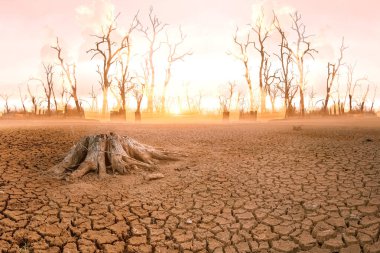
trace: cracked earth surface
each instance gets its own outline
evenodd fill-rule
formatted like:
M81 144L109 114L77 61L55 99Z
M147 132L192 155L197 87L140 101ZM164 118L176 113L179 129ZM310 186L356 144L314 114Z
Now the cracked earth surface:
M371 252L380 252L379 228L380 224L380 122L375 121L363 129L343 123L337 126L305 124L300 131L293 131L291 123L160 125L126 125L93 123L61 124L45 127L41 124L30 126L0 126L0 248L2 252L223 252ZM149 181L144 178L143 171L124 176L111 176L102 181L91 174L78 181L68 182L52 178L45 174L46 170L61 160L72 145L84 135L112 131L130 136L143 143L187 153L189 157L181 161L161 164L160 171L166 176L160 180Z

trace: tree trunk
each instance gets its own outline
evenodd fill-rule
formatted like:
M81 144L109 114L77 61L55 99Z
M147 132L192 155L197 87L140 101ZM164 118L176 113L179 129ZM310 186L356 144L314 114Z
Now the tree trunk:
M250 111L254 112L254 99L252 85L249 73L248 61L244 61L245 71L245 76L249 90L250 104Z
M47 100L48 104L47 109L49 117L51 114L51 102L49 96L48 98L48 102Z
M82 111L79 101L79 100L77 96L76 91L73 90L73 97L76 107L78 113L81 113Z
M166 91L166 87L164 87L164 89L161 99L161 111L164 115L166 112L166 107L165 109L166 100L165 95Z
M330 94L330 88L327 88L327 91L325 100L323 110L326 114L328 106L328 105Z
M264 88L262 87L260 87L261 104L261 113L265 113L266 111L266 92Z
M353 95L349 94L349 112L352 112L352 96Z
M102 112L103 117L105 117L106 114L108 110L108 87L104 86L103 91L103 97Z
M173 152L169 152L162 149L157 149L151 146L142 144L127 136L123 137L111 132L110 134L103 134L84 137L71 149L63 161L53 167L49 171L50 173L61 178L73 179L80 178L90 172L96 172L101 178L109 174L114 174L115 172L119 174L126 174L138 168L152 170L158 167L157 162L160 160L168 160L175 161L180 159L174 155L180 156L180 154Z
M304 99L304 96L303 89L300 89L300 112L302 117L306 116L305 115Z
M259 73L259 82L260 90L261 106L260 104L261 109L261 113L265 113L266 109L266 103L265 99L266 99L264 92L265 94L265 90L263 86L263 73L264 57L264 53L265 52L261 51L261 61Z

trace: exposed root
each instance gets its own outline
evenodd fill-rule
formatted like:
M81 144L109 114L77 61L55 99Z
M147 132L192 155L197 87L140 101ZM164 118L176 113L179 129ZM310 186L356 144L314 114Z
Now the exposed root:
M157 149L151 146L142 144L127 136L122 137L112 132L109 134L104 134L86 137L81 139L69 152L62 162L53 167L48 171L56 176L61 177L68 176L73 179L81 177L90 172L97 172L99 177L103 177L110 173L126 174L137 168L152 170L157 168L157 164L158 160L176 161L181 154L168 152L161 149Z

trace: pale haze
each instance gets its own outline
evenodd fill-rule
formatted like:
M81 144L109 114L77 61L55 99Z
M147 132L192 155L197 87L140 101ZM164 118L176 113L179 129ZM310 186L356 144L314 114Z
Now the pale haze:
M191 49L193 54L174 67L169 95L179 94L186 83L196 90L202 90L210 97L217 94L219 86L233 80L243 81L243 70L240 63L225 52L233 49L232 35L237 25L241 27L253 21L262 5L267 16L271 15L273 9L285 20L289 17L287 12L298 10L301 14L308 33L313 35L312 40L319 53L315 55L315 60L308 59L307 64L308 68L307 89L313 88L319 97L324 97L328 61L334 62L338 58L340 42L344 35L347 47L344 62L356 65L356 77L367 77L371 85L369 99L373 96L373 87L380 84L379 59L380 32L379 1L373 0L354 1L340 0L305 1L301 0L258 1L238 0L233 1L203 0L188 1L178 0L151 1L93 0L84 1L72 0L61 1L45 0L0 0L0 32L2 37L0 47L0 93L8 93L16 101L18 97L18 87L25 89L27 80L32 77L41 77L41 63L54 60L54 52L50 48L56 36L60 38L67 58L78 64L79 93L80 97L89 97L92 85L100 93L95 64L90 55L85 52L91 47L90 36L102 23L106 14L110 12L121 13L118 23L121 28L128 26L131 19L138 10L142 21L146 21L149 7L153 5L156 15L173 30L180 25L187 36L184 50ZM252 49L253 64L250 68L254 87L258 87L258 72L257 65L260 59L258 53ZM269 46L271 53L275 53L278 43L273 35ZM158 72L165 68L165 61L157 61ZM157 87L161 87L163 74L158 74ZM340 84L345 87L345 77L341 76ZM141 38L136 38L136 44L144 43ZM137 45L140 51L145 47ZM1 100L0 109L4 106ZM376 107L380 106L377 100Z

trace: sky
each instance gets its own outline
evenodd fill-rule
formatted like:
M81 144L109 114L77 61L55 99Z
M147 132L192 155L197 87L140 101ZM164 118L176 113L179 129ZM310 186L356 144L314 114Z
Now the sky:
M377 0L364 0L360 1L334 0L307 1L303 0L195 0L191 1L179 0L142 0L138 1L126 0L0 0L0 32L2 36L0 43L0 94L8 94L16 102L19 86L25 94L28 79L41 77L42 63L55 62L54 51L50 48L56 37L60 38L65 57L78 65L79 95L84 98L89 96L92 86L100 93L96 68L97 60L91 60L91 55L85 52L93 45L91 34L96 33L106 21L107 12L120 13L118 24L122 31L128 26L134 14L138 11L142 22L146 24L149 7L154 6L154 11L163 23L168 23L169 34L174 38L179 25L187 36L182 51L191 50L193 54L173 67L173 77L169 87L169 96L175 96L184 90L184 85L188 85L194 94L201 90L206 96L217 97L221 87L230 81L236 81L244 85L243 70L240 62L226 53L235 49L231 38L236 26L243 27L247 24L253 23L262 7L267 20L271 19L272 9L278 14L285 27L289 25L289 13L297 10L300 14L313 43L319 53L315 55L315 60L309 58L306 63L308 75L307 80L308 90L314 89L319 97L324 97L327 62L334 62L338 57L340 44L343 36L348 47L345 53L344 62L348 64L356 64L355 78L367 77L370 84L369 98L372 99L374 86L380 84L379 62L380 52L377 47L380 43L380 20L377 14L380 4ZM163 82L165 65L165 49L156 58L158 76L157 79L158 93ZM258 69L259 55L252 48L251 53L251 73L254 87L258 88ZM136 55L144 53L146 43L140 34L136 33L135 43ZM278 50L278 41L274 33L268 43L268 48L272 54ZM340 80L342 88L346 84L343 73ZM30 83L37 90L41 92L36 83ZM380 99L380 86L376 96ZM137 72L139 65L136 60L135 67ZM357 91L358 97L364 88ZM292 38L290 29L288 35ZM3 104L1 100L0 111ZM378 100L376 106L380 107Z

